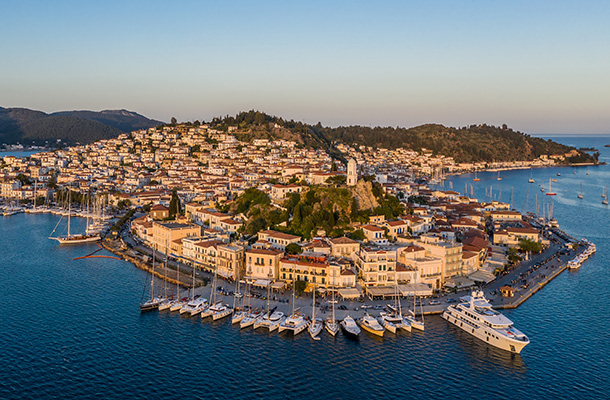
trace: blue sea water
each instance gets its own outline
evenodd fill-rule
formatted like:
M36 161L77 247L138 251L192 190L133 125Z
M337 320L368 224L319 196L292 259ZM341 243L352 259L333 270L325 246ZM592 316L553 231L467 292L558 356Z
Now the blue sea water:
M97 399L203 399L366 398L537 399L607 399L610 392L607 321L610 250L610 209L601 205L601 185L610 184L610 166L584 168L557 168L533 170L535 184L526 183L531 171L503 171L503 181L496 181L496 173L480 173L481 182L473 182L470 175L451 177L455 190L463 190L464 183L473 184L473 191L483 199L486 187L492 186L508 201L512 187L515 208L521 209L527 193L533 210L535 192L541 197L538 184L557 178L554 212L562 228L576 237L586 237L597 244L598 252L576 272L565 272L517 309L504 312L532 339L521 355L511 355L483 344L438 317L428 317L426 331L400 334L379 339L364 335L358 343L339 335L334 339L323 333L321 341L314 342L304 333L293 339L273 333L236 329L228 321L208 322L167 313L139 314L138 305L148 276L127 262L108 259L72 260L98 248L94 245L82 247L61 247L47 238L59 218L51 215L18 215L0 218L0 399L51 399L60 398ZM604 161L610 161L609 137L585 138L555 137L564 143L600 148ZM576 199L581 180L585 199Z

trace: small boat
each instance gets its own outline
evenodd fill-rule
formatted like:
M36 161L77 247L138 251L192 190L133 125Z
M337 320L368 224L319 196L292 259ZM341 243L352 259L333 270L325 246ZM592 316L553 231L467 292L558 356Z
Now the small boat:
M352 317L348 316L342 320L340 324L341 328L346 336L347 336L354 339L358 339L361 331L360 329Z
M582 182L580 182L580 191L578 195L576 196L580 199L583 199L582 184Z
M533 173L531 168L530 171L530 177L528 181L529 183L533 183L536 181L533 178Z
M545 193L545 194L549 196L553 196L557 194L556 193L551 191L551 178L549 181L549 191Z
M480 181L480 178L478 178L476 170L475 171L475 178L474 176L473 181L477 182Z
M558 171L557 176L561 176L561 172L560 174Z
M422 306L420 302L420 312L422 317L420 321L417 319L414 311L416 308L416 299L414 296L414 305L413 310L409 310L407 316L405 316L405 319L410 323L411 327L420 330L424 331L425 326L423 316L423 304Z
M140 304L140 312L146 312L150 311L157 310L164 299L159 297L155 297L154 292L155 287L154 286L154 279L155 257L155 253L153 248L152 272L151 274L150 289L150 298L144 302Z
M502 176L501 178L500 173L498 170L498 173L497 180L500 181L502 180Z
M357 321L361 328L370 333L377 336L383 336L384 332L384 329L375 318L371 316L366 312L365 315L357 320Z

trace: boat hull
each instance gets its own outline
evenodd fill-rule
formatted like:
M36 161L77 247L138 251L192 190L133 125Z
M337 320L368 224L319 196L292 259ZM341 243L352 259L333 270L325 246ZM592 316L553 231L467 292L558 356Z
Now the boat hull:
M498 339L499 335L488 335L489 332L481 327L477 327L473 325L469 324L462 320L457 316L452 314L449 310L445 310L441 316L441 317L462 330L483 342L500 349L514 353L519 354L522 350L529 342L522 341L505 338Z

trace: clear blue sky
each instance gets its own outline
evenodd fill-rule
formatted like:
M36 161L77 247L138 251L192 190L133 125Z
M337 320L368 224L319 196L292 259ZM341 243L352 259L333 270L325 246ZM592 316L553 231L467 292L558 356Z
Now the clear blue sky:
M333 126L344 124L413 126L429 122L458 126L480 123L503 124L530 133L610 133L610 1L400 1L394 2L340 1L48 1L0 0L0 106L40 109L47 112L78 109L96 110L126 108L167 122L173 115L180 120L204 120L253 108L286 118Z

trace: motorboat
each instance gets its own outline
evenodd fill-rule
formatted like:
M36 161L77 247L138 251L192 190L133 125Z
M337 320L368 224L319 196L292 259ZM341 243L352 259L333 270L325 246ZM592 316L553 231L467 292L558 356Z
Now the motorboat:
M383 336L385 330L383 326L380 325L378 321L367 313L365 315L357 320L357 321L361 328L370 333L377 336Z
M347 316L341 321L340 325L342 330L346 336L356 339L358 339L361 331L360 329L353 318L349 316Z

